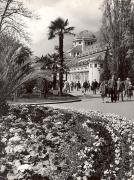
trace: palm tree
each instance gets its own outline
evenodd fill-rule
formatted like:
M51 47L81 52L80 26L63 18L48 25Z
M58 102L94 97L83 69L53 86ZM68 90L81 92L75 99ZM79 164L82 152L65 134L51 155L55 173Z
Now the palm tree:
M10 48L7 54L5 54L5 58L1 59L0 62L1 67L0 72L0 116L4 114L8 111L7 98L13 93L24 83L30 80L40 77L48 79L52 80L51 79L51 72L47 71L49 70L43 71L39 70L36 63L35 64L33 63L31 57L29 56L30 50L29 53L27 55L28 58L26 58L26 53L24 53L24 60L22 57L22 52L25 52L23 46L17 43L10 47ZM21 61L18 60L19 57L21 57Z
M42 70L47 69L47 70L51 70L53 75L53 87L54 91L56 89L57 75L58 70L59 66L59 55L58 53L54 53L52 54L48 54L44 56L43 56L38 60L36 61L40 63L40 66Z
M51 21L51 23L49 27L49 34L48 39L52 39L56 37L57 35L59 38L59 50L60 66L59 76L60 86L60 94L62 94L63 80L63 64L64 60L63 55L64 54L63 49L63 44L64 34L66 34L75 35L71 32L74 30L74 27L68 27L69 24L68 19L65 20L61 18L57 18L55 21Z

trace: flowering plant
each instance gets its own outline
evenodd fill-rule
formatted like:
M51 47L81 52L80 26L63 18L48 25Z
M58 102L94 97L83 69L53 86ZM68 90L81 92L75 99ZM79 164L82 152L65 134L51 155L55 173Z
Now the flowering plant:
M102 114L99 112L90 111L89 113L81 113L68 110L54 109L47 107L39 106L22 105L18 106L11 106L8 116L3 116L0 120L0 145L1 149L0 158L0 176L5 177L9 180L36 180L41 179L65 180L90 179L94 178L103 180L112 179L132 180L134 176L134 124L133 122L119 116L110 114Z

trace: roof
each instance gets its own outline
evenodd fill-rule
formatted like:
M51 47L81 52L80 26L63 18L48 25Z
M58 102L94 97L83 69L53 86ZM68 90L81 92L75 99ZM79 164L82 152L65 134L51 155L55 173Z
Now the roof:
M86 30L82 31L77 35L75 39L96 39L95 35L90 31Z
M78 46L73 47L70 52L78 52L82 53L82 46L80 45L76 45Z
M97 61L102 62L104 60L105 52L105 50L92 54L87 54L89 55L85 56L79 58L75 58L68 60L68 65L69 67L76 66L80 66L89 64L89 62L99 62Z

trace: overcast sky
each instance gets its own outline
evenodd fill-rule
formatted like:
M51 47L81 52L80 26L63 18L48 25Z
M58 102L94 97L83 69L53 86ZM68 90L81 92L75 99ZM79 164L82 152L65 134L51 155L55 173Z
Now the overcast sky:
M40 56L43 54L46 54L53 51L55 45L58 45L58 41L48 40L48 25L49 27L51 21L54 21L57 17L61 17L64 19L68 19L69 21L69 25L75 27L74 33L78 33L82 30L89 30L94 32L98 31L101 24L102 13L101 8L100 10L103 0L25 0L26 6L32 10L36 12L37 12L40 17L40 20L36 21L30 21L28 24L28 30L31 34L32 41L31 46L32 50L33 50L35 55ZM67 37L69 38L65 38L65 48L69 47L72 43L70 42L73 37Z

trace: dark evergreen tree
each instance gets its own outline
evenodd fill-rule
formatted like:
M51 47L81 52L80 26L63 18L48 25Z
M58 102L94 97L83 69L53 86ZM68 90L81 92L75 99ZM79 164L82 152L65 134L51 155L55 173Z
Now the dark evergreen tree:
M59 51L60 67L59 74L60 90L60 94L62 94L63 80L63 76L64 70L63 65L64 67L64 54L63 49L64 41L63 43L64 37L64 35L67 34L73 34L72 32L74 29L74 27L68 27L69 23L67 18L67 20L65 20L61 18L57 18L55 21L51 21L51 23L49 27L49 34L48 39L52 39L56 37L57 35L59 39Z
M100 76L100 82L104 80L109 80L111 75L110 73L109 62L110 58L109 51L109 50L108 47L105 53L105 56L103 65L103 69Z

